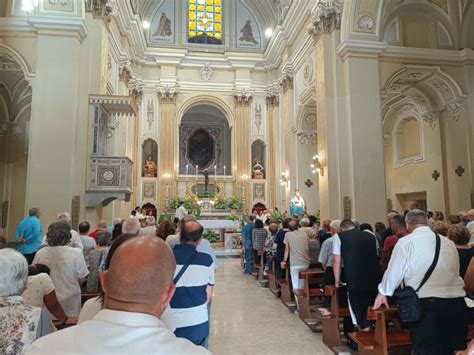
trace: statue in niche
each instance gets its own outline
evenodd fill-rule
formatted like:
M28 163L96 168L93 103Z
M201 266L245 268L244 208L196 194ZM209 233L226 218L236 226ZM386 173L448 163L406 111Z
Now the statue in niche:
M166 37L170 37L172 34L171 25L171 21L167 16L165 12L162 12L159 22L159 24L156 30L153 34L153 36Z
M263 165L261 161L257 159L257 161L256 159L252 168L253 174L253 179L264 179L265 177L265 173Z
M157 143L152 139L146 139L142 145L142 177L157 177L157 167L158 147Z
M257 44L259 44L259 42L257 42L253 34L253 32L251 22L250 20L247 20L245 24L241 30L239 31L243 34L242 35L239 39L239 41L243 42L243 41L252 43Z
M144 174L143 172L144 177L157 177L157 165L153 160L151 155L150 154L147 158L143 168L144 172Z
M304 216L306 210L306 206L305 201L298 190L295 190L295 196L291 199L290 206L290 213L291 217L295 216L299 216L300 217Z

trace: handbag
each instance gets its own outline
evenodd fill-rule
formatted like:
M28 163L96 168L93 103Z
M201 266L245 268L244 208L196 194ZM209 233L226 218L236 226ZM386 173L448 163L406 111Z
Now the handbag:
M433 261L431 265L425 274L420 284L416 290L409 286L407 286L402 289L397 291L395 295L397 298L397 306L399 313L400 318L403 323L410 323L419 321L421 318L421 307L417 292L419 291L429 278L434 270L438 261L440 252L441 241L439 235L435 232L436 240L436 246L435 253Z

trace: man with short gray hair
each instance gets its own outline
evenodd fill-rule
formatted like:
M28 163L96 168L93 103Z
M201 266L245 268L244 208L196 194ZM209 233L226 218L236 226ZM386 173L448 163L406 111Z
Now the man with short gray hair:
M41 214L39 208L31 208L29 211L29 216L22 220L19 224L16 231L16 240L19 246L17 248L20 253L24 255L27 260L28 264L31 264L41 244L43 237L42 227L41 223L39 219Z
M409 234L398 241L393 251L388 267L378 288L379 292L374 303L374 309L378 309L382 305L388 307L387 296L392 296L397 288L403 283L407 287L418 289L435 257L436 244L440 243L439 258L433 271L428 279L417 292L422 312L421 319L417 322L408 323L408 327L414 350L417 354L451 354L459 350L465 350L467 343L467 335L468 313L464 299L465 294L463 281L459 275L459 256L454 243L447 238L437 236L428 226L428 220L425 212L418 210L412 210L407 213L405 220Z
M122 229L122 233L125 234L130 234L137 235L140 229L140 223L138 219L134 218L129 218L123 222Z
M72 220L69 212L63 212L57 215L57 220L60 221L66 221L69 225L71 228L71 239L68 245L74 248L78 248L82 250L83 250L83 247L82 240L78 232L73 229L72 228Z

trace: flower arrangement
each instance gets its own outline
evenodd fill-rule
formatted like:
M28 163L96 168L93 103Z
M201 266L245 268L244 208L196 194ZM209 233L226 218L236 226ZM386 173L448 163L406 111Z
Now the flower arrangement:
M228 204L226 200L223 198L217 198L214 203L214 208L217 209L224 209L228 208Z
M228 206L229 208L234 210L238 210L242 208L242 202L236 197L232 197L228 202Z

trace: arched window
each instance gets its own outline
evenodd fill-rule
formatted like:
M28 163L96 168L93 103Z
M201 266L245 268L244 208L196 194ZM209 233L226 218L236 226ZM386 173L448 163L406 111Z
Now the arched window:
M191 43L218 44L218 45L222 44L222 0L188 0L188 42Z

